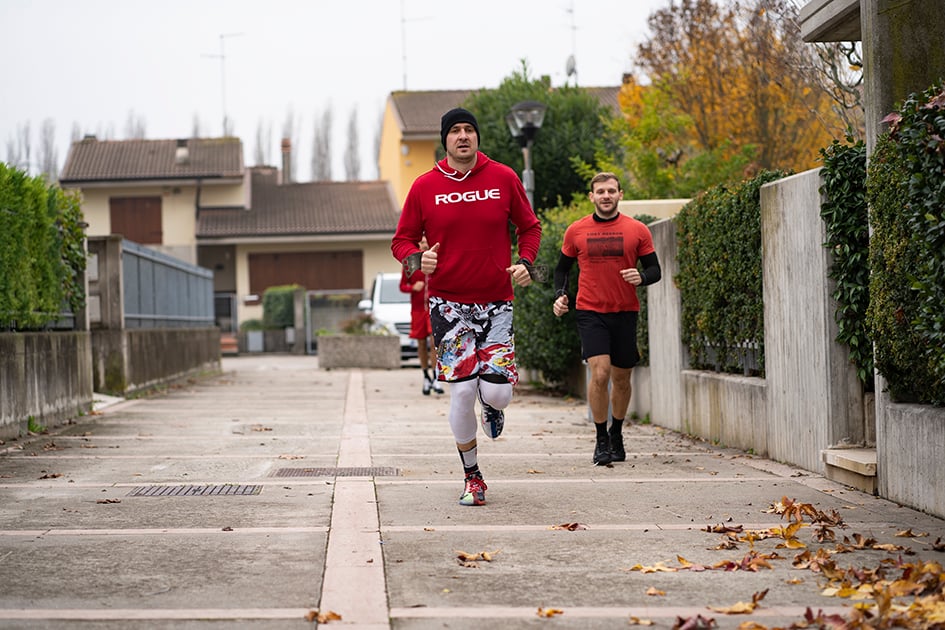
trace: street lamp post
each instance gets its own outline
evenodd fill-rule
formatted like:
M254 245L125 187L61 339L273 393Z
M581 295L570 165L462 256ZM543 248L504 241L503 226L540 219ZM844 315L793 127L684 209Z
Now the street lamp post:
M542 125L546 109L545 104L535 101L523 101L513 105L505 119L511 133L522 149L524 164L522 179L529 203L534 210L534 174L531 161L531 152L534 140L538 130Z

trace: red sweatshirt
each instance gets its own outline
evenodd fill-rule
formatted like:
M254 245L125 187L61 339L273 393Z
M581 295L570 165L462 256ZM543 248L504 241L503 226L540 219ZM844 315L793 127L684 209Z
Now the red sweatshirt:
M462 303L483 303L513 299L512 280L506 269L513 263L509 221L516 226L518 256L534 262L540 245L541 226L527 199L526 193L516 173L510 168L478 152L476 166L465 175L449 167L445 158L415 180L407 196L391 246L393 257L399 261L420 250L418 244L424 233L431 248L439 242L437 268L428 277L429 295Z

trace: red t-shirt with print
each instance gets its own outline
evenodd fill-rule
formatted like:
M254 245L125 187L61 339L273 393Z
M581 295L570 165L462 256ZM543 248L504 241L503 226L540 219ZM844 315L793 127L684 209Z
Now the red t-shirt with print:
M563 240L562 254L576 259L580 269L576 305L576 309L607 313L626 311L640 311L635 286L623 280L620 270L636 267L639 258L655 251L651 233L645 224L627 215L619 214L611 221L596 221L593 214L573 222L567 229Z

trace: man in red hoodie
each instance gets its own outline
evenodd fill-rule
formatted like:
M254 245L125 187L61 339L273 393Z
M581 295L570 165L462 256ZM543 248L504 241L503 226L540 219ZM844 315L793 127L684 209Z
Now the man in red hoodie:
M530 269L538 253L542 228L528 201L523 185L513 170L479 152L479 126L473 113L458 107L445 113L441 119L441 138L447 156L415 180L407 196L391 247L393 256L411 272L417 267L427 274L431 321L437 354L436 379L450 383L450 424L464 469L465 486L459 502L463 505L484 505L486 485L478 466L475 403L480 400L482 429L490 438L497 439L504 425L504 409L509 405L518 376L515 361L512 321L513 282L523 287L531 283ZM509 222L516 227L518 258L513 264ZM420 243L424 235L431 247L421 252Z

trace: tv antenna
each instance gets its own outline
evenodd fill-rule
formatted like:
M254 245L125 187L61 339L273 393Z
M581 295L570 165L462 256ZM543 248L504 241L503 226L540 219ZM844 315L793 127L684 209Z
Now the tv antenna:
M573 75L574 79L574 85L577 86L576 48L576 31L574 2L571 0L570 7L564 10L570 14L571 28L571 40L572 52L567 59L565 66L566 76L565 81L567 82Z
M405 10L405 0L401 0L401 35L402 57L403 81L403 90L407 92L407 57L406 34L406 25L407 21ZM421 21L431 19L428 17L422 18L414 18L409 21Z
M222 136L226 137L230 135L229 122L227 114L225 80L225 56L224 43L226 38L242 36L245 33L228 33L219 35L219 40L220 52L217 54L203 54L202 57L215 58L220 59L220 65L221 81L220 79L221 91L222 121Z

